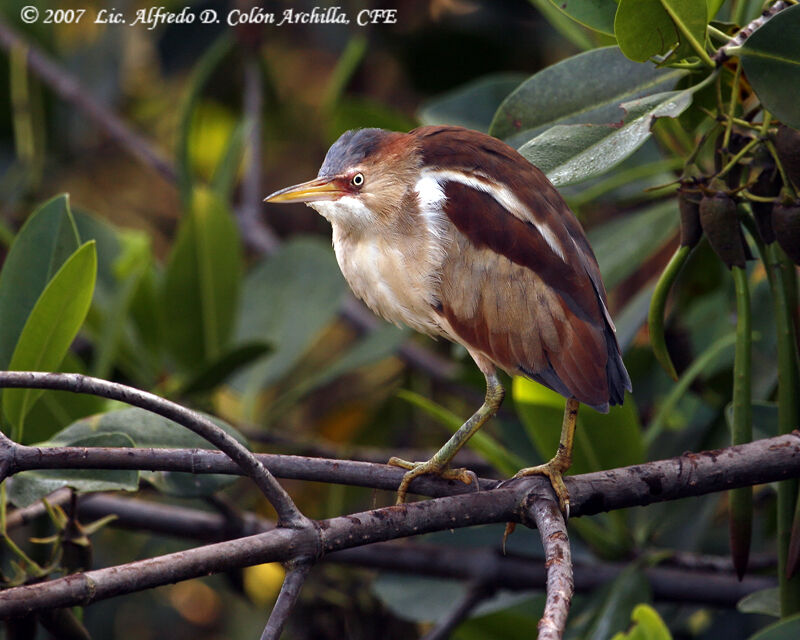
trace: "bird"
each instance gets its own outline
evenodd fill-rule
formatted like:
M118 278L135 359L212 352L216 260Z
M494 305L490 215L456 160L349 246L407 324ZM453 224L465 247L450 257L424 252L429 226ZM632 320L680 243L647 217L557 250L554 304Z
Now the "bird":
M580 402L601 412L621 403L632 385L617 341L598 264L581 225L546 175L509 145L485 133L454 126L423 126L406 133L368 127L346 131L330 146L316 178L272 193L264 199L268 203L306 203L330 222L336 260L352 291L376 314L393 323L464 346L486 379L485 402L428 461L409 461L393 457L387 463L407 470L398 486L397 503L404 503L411 482L421 475L432 474L471 483L474 473L449 467L455 454L500 408L505 392L496 370L534 380L567 398L557 454L545 464L522 469L514 476L547 475L564 513L569 514L569 496L562 476L571 466L574 435Z

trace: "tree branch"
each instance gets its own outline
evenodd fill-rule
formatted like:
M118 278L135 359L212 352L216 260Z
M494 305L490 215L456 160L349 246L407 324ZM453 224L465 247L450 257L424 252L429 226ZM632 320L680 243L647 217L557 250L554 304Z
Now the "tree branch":
M330 553L324 561L396 572L478 582L500 588L523 589L543 589L546 578L540 558L500 554L499 549L461 549L421 543L411 545L386 542ZM78 509L82 520L95 520L114 513L118 517L110 526L210 542L250 535L274 529L275 523L244 511L236 530L220 515L190 508L93 493L81 498ZM774 578L759 576L748 577L741 583L737 580L729 557L703 557L702 562L686 553L680 555L684 562L693 562L690 568L668 566L669 559L660 567L644 569L656 600L685 601L732 608L746 594L776 585ZM593 562L587 565L577 564L574 569L576 590L580 592L590 591L614 579L622 569L622 565ZM17 521L17 511L29 512L26 521L32 517L31 506L9 513L8 522ZM69 490L63 490L64 497L53 495L48 500L69 499ZM40 502L39 516L45 512Z
M150 411L174 421L202 437L218 448L233 460L243 472L253 480L275 509L281 524L285 526L300 527L310 526L310 522L298 509L288 494L267 469L247 448L207 418L178 404L149 393L120 384L78 374L37 372L0 371L0 388L28 388L51 389L89 394L116 400ZM11 447L12 468L19 446L4 437L4 447Z
M261 534L110 568L75 575L45 583L9 589L0 594L0 616L20 615L42 608L76 605L173 582L259 563L310 557L374 543L441 530L489 523L518 521L518 509L531 490L541 490L549 485L543 477L520 478L496 489L384 508L317 522L315 529L278 529ZM800 438L794 433L724 449L607 471L566 478L571 498L571 512L576 516L720 491L736 487L775 481L800 475ZM674 587L676 593L687 591L680 580ZM673 575L684 577L684 572L673 571Z
M300 590L313 564L312 560L307 558L293 562L285 578L281 589L266 626L260 640L278 640L299 595Z
M522 521L530 526L538 528L545 553L545 566L547 570L546 589L546 599L543 614L538 624L538 640L561 640L564 634L574 589L574 582L572 568L571 551L565 521L551 491L545 493L531 492L522 510Z

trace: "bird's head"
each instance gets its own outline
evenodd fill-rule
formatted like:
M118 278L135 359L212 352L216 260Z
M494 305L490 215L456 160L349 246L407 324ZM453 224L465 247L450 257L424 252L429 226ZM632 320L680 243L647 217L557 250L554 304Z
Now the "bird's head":
M270 203L305 203L315 209L335 226L347 232L360 232L366 229L376 229L392 224L402 214L404 198L408 197L419 175L421 159L412 137L406 134L370 128L347 131L331 146L315 179L277 191L264 199Z

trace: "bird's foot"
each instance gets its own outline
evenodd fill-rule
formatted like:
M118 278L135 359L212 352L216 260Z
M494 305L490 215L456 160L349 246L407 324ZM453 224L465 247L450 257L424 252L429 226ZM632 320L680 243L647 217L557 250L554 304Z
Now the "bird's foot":
M431 474L447 479L463 481L466 484L477 483L477 479L474 473L464 468L450 469L433 459L423 462L410 462L393 456L388 462L389 465L401 467L409 471L404 475L398 488L396 504L404 504L410 483L416 478L422 475Z
M515 474L511 480L532 475L544 475L548 477L554 492L558 500L560 509L564 515L565 519L569 519L570 503L568 491L563 480L563 473L570 467L569 463L564 461L557 456L544 464L532 467L522 469Z

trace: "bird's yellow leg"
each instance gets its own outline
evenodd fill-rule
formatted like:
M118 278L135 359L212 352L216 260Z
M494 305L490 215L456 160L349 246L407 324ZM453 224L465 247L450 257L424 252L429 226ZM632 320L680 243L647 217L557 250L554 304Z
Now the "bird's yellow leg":
M427 474L433 474L450 479L458 479L469 485L475 475L465 469L451 469L447 468L452 459L469 439L475 433L496 413L502 402L504 395L504 390L495 373L486 373L487 390L484 403L427 462L412 462L393 457L389 460L388 464L401 467L409 470L404 476L398 488L396 504L402 504L405 500L410 483L417 477Z
M559 502L560 507L565 516L569 517L569 495L563 480L563 475L570 467L572 463L572 454L576 424L579 406L578 400L574 398L569 398L566 403L562 426L561 435L557 453L551 460L544 464L522 469L515 474L514 478L532 475L544 475L548 477Z

